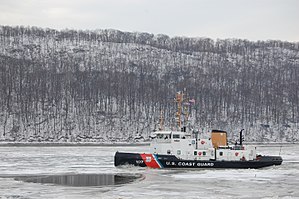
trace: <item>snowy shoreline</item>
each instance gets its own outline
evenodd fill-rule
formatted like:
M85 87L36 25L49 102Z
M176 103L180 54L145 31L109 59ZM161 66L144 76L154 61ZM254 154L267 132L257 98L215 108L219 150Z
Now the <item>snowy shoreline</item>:
M66 143L58 142L16 142L0 142L0 147L23 147L27 146L29 147L34 146L34 147L38 146L43 147L55 147L78 146L105 146L109 147L114 146L146 146L150 144L148 142L132 143L121 143L123 142L115 143L104 143L86 142L64 142Z
M28 146L29 147L34 146L34 147L38 146L43 147L55 147L80 146L105 146L109 147L114 146L146 146L150 144L149 142L128 143L119 142L109 143L86 142L0 142L0 147L24 147ZM255 145L260 146L264 145L268 146L287 145L299 144L298 142L249 142L243 144L248 145Z

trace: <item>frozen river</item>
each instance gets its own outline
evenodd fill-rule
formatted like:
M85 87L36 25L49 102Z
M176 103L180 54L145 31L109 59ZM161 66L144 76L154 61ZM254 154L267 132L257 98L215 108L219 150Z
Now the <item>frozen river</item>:
M147 152L147 146L129 147L19 147L0 147L0 198L16 198L20 199L35 198L299 198L299 145L283 145L282 147L278 146L258 146L257 149L261 154L281 155L284 160L283 164L279 166L260 169L234 169L170 170L162 170L142 168L115 168L113 164L113 156L116 151L128 151ZM54 184L26 182L16 179L22 176L36 176L40 175L47 176L76 175L87 174L87 176L113 174L113 175L122 174L139 174L141 177L131 183L103 186L74 186Z

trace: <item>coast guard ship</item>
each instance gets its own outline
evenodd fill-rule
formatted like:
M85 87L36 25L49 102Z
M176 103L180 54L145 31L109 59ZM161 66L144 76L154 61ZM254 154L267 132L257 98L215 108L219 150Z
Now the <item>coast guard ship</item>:
M176 113L178 125L180 131L167 131L161 130L151 133L150 153L135 153L117 152L115 153L114 162L115 166L126 165L131 165L143 167L158 168L255 168L259 168L276 165L281 165L283 160L281 156L263 156L257 154L255 146L245 145L243 143L243 136L242 134L243 128L240 132L240 140L233 145L229 145L227 139L227 132L219 130L212 130L210 138L198 138L198 131L187 132L185 126L182 127L181 115L184 110L184 94L180 91L176 96L176 101L178 108L178 112ZM182 114L187 117L188 117L188 114Z

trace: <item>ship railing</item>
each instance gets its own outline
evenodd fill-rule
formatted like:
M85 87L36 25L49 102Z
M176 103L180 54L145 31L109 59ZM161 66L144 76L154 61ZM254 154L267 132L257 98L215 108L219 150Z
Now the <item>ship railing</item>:
M154 142L159 143L171 143L171 139L155 139Z
M233 148L231 149L236 150L244 150L244 146L240 145L236 145L231 147Z

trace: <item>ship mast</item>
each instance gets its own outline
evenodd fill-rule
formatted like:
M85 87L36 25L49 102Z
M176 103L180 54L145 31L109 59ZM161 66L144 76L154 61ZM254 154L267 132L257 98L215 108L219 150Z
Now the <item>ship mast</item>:
M177 92L175 101L177 104L176 120L179 130L186 132L186 127L189 120L190 109L191 103L193 103L195 102L194 99L190 100L190 98L185 93L181 92ZM183 114L183 118L182 116Z
M182 123L181 119L182 109L183 95L185 95L181 92L177 92L176 94L176 98L175 101L177 104L176 120L177 122L178 128L181 129Z
M176 119L178 127L181 131L182 127L185 128L188 120L189 120L189 102L188 97L185 96L187 95L182 92L177 92L176 95L176 100L177 106ZM183 119L181 115L185 116L183 117Z

